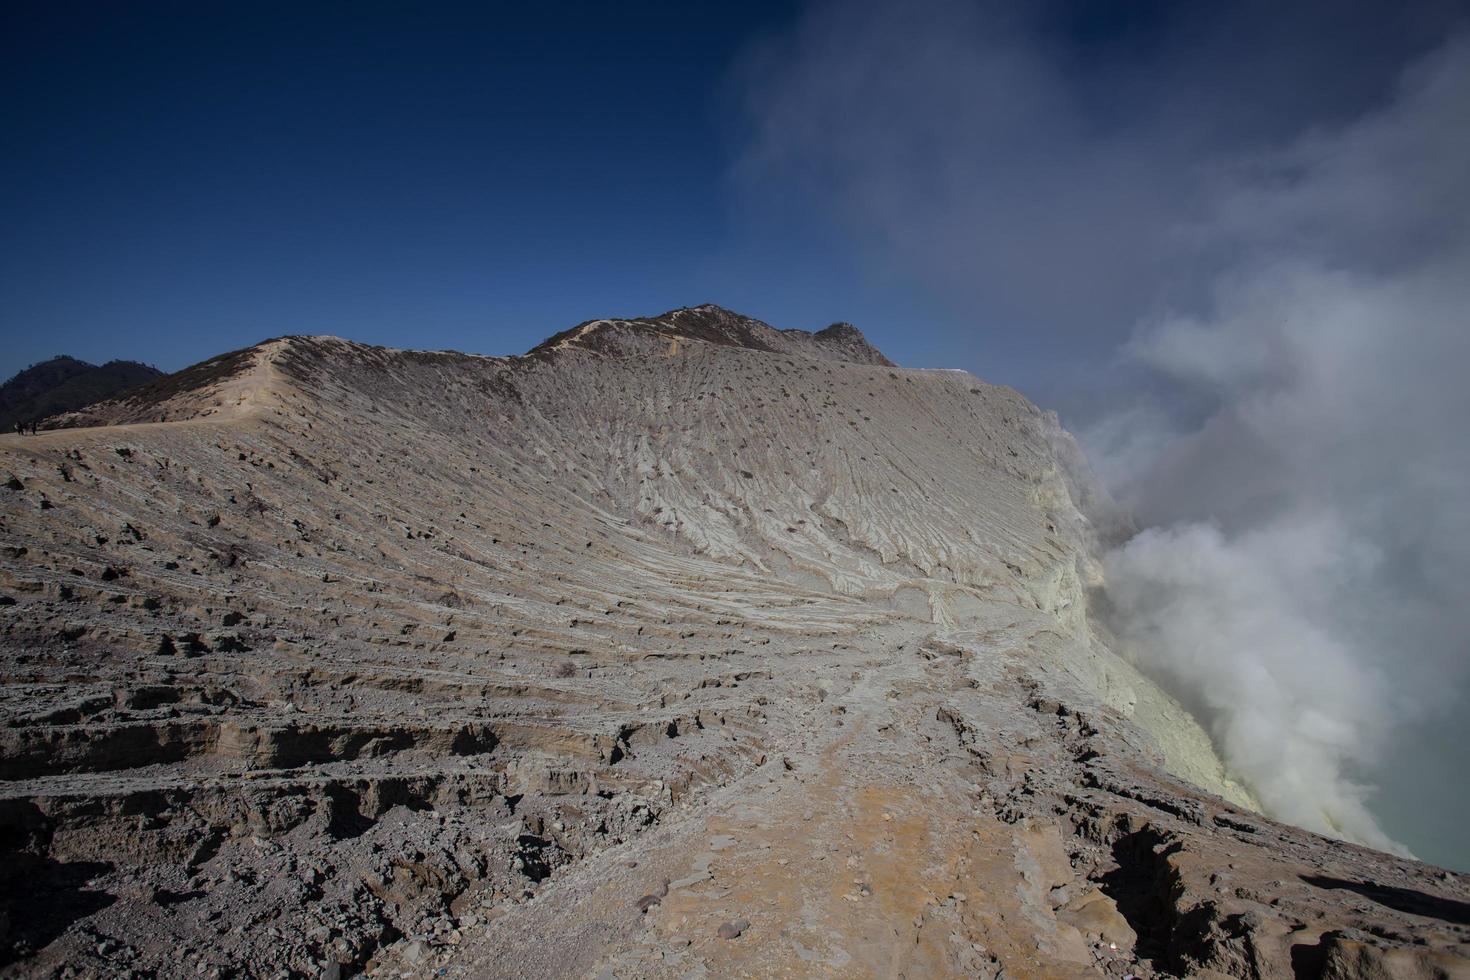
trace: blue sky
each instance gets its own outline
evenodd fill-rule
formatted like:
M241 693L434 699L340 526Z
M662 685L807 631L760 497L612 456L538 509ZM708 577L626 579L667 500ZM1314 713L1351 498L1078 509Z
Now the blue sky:
M218 352L284 333L331 333L380 344L514 354L583 319L715 302L786 328L852 321L901 364L967 368L1065 409L1088 404L1092 370L1108 361L1166 275L1145 261L1160 233L1158 214L1188 203L1162 196L1140 203L1139 235L1099 243L1092 232L1035 234L1038 215L994 208L954 218L979 236L933 235L934 214L914 215L925 242L898 240L853 197L881 197L885 187L848 186L854 161L799 146L773 160L766 149L831 120L782 118L782 100L803 90L802 66L843 71L802 46L839 5L775 0L747 3L114 3L23 0L0 8L0 214L0 376L60 352L95 361L133 357L174 370ZM966 7L987 12L986 29L1040 59L1095 130L1166 129L1158 90L1207 107L1221 143L1273 135L1367 103L1387 89L1401 63L1439 37L1450 3L1424 3L1422 16L1382 2L1355 16L1318 2L1283 16L1270 3L1240 3L1228 18L1201 2L1046 0L998 25L1000 4L932 2L901 10L891 33L901 39ZM972 181L1045 200L1055 188L1016 185L1036 160L988 150ZM1058 237L1077 244L1060 286L1013 273L1004 257L1037 269L1029 248L1058 253ZM959 104L951 112L958 133L984 137L997 119ZM995 137L1023 147L1046 123ZM1101 188L1095 198L1133 208L1127 190ZM1066 157L1068 138L1036 143L1048 157ZM900 123L888 144L923 143ZM1117 269L1086 256L1140 256ZM949 212L947 199L902 203ZM854 104L840 111L858 123L866 110ZM802 164L824 175L814 188Z
M334 333L370 343L519 353L560 328L599 315L641 315L710 300L788 325L819 326L841 318L892 322L905 302L895 289L865 286L822 229L766 237L729 192L729 171L738 135L727 71L744 44L792 19L791 5L425 4L6 4L0 24L5 152L0 162L1 320L6 338L0 375L63 351L86 359L139 358L172 370L226 349L285 333Z

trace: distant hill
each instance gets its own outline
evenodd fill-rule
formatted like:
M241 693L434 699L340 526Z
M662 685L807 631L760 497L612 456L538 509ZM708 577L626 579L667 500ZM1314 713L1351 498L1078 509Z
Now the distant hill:
M11 431L17 421L41 420L59 413L77 410L98 401L111 398L129 389L145 384L163 376L162 372L150 366L131 361L113 360L99 367L69 356L59 356L24 369L0 387L0 431Z

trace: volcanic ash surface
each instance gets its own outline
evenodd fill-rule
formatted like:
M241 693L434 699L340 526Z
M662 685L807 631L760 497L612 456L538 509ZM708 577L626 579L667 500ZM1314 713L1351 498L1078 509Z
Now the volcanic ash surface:
M963 372L902 370L846 325L786 332L711 306L646 319L590 321L514 359L385 349L329 338L286 338L223 356L53 423L38 436L0 438L0 651L4 674L0 767L0 967L14 976L889 977L1465 977L1470 888L1448 872L1279 825L1255 813L1249 792L1227 779L1198 724L1100 640L1087 618L1086 589L1098 583L1087 502L1097 496L1054 417Z

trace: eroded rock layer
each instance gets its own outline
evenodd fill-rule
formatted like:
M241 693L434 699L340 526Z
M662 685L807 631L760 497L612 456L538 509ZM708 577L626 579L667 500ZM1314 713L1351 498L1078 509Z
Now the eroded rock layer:
M1085 612L1094 576L1084 482L1065 432L1018 395L959 372L898 369L848 326L785 332L710 306L647 319L589 321L516 358L385 350L328 338L285 338L219 358L0 448L3 721L0 733L0 962L14 975L317 976L1140 976L1337 977L1465 975L1467 889L1449 873L1293 830L1255 815L1184 711L1097 640Z

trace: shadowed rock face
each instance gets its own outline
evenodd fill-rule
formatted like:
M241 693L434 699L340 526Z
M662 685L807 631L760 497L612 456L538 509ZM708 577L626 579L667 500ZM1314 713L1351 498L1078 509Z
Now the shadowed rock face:
M0 441L1 668L0 862L23 871L0 884L0 957L14 973L49 975L67 963L99 974L259 976L363 971L464 976L1140 976L1339 977L1464 975L1466 886L1445 872L1271 823L1220 770L1197 724L1095 637L1086 615L1095 491L1054 417L965 373L896 368L849 326L785 332L712 306L636 320L591 320L516 358L385 350L331 338L285 338L218 358L72 420L89 426Z

